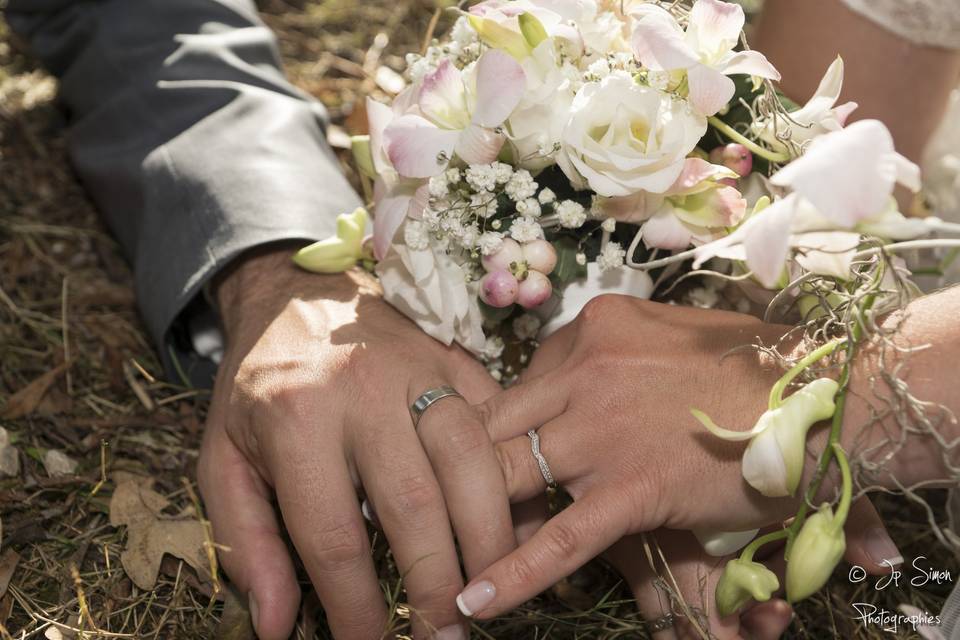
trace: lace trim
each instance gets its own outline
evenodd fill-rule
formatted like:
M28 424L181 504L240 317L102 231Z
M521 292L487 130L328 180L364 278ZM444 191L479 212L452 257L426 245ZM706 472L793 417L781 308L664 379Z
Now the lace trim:
M842 0L847 7L894 33L916 44L942 47L950 49L960 49L960 3L955 0Z

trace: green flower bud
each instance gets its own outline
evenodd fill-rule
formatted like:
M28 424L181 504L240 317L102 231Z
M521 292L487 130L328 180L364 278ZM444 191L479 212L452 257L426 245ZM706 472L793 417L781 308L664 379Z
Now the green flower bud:
M337 231L336 235L303 248L294 255L293 260L300 268L319 273L339 273L348 270L364 257L363 240L368 220L368 215L365 209L360 207L350 214L340 214L337 219Z
M529 46L534 49L542 42L549 37L542 23L532 14L527 12L523 12L518 16L518 20L521 32Z
M369 135L359 135L351 137L351 150L355 161L361 173L374 180L378 175L374 165L371 149Z
M767 601L779 587L779 581L776 575L762 564L751 560L736 558L728 562L718 583L715 595L719 616L727 616L737 611L752 598L759 602Z
M523 34L497 23L493 20L468 13L467 18L469 23L478 34L483 43L495 49L501 49L517 60L522 60L529 56L532 50Z
M795 602L805 599L822 588L843 556L846 546L843 524L827 504L823 504L819 511L808 518L794 540L789 552L786 574L786 590L788 601Z

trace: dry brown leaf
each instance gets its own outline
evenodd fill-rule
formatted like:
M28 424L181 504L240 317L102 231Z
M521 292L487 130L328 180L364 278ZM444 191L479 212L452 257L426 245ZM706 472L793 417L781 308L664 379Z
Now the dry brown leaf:
M203 527L199 521L170 518L160 512L170 504L166 499L152 489L153 480L145 478L128 479L117 486L110 503L110 519L113 526L127 525L127 545L121 556L121 562L126 573L140 589L149 590L154 589L164 554L169 554L183 560L193 568L201 579L209 579L210 571L204 548L205 541Z
M37 407L49 389L70 365L68 361L43 374L9 397L0 417L10 420L21 418L32 413Z
M247 603L247 598L237 592L231 584L224 592L224 608L220 623L216 631L215 640L255 640L256 636Z
M61 451L54 449L48 449L44 456L42 463L48 475L53 478L56 477L69 476L74 474L78 465L77 461L68 456Z
M4 596L21 557L12 549L7 548L0 557L0 599Z

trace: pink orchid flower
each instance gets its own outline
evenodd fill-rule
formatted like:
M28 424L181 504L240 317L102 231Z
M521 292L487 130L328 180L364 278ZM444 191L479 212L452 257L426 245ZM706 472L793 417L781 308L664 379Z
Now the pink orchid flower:
M690 100L695 110L706 117L715 114L728 103L735 93L735 85L728 75L747 74L779 81L780 75L761 53L750 50L735 52L745 19L743 10L739 5L718 0L697 0L690 13L688 26L684 31L670 13L657 5L640 5L631 12L635 22L632 37L634 53L644 66L655 71L686 71Z
M737 174L727 168L699 158L686 158L680 175L664 194L641 192L631 196L604 199L599 203L604 214L624 222L637 223L643 222L643 239L646 246L674 250L684 249L693 244L700 244L713 240L718 230L737 225L745 214L746 202L737 189L719 182L726 178L736 178Z
M448 60L442 61L436 70L424 77L417 98L418 113L407 113L389 123L383 131L384 148L390 161L400 176L410 178L429 178L443 171L455 155L468 164L486 164L496 159L505 139L499 128L519 103L526 85L524 73L519 63L503 51L492 49L484 53L470 72L461 72Z

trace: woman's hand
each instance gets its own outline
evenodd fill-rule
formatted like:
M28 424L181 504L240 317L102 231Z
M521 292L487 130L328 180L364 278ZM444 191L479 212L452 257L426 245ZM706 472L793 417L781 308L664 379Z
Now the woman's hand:
M486 619L508 610L550 586L628 534L660 528L737 530L753 528L783 519L796 507L796 500L762 498L741 479L741 447L713 438L690 414L690 407L701 408L723 425L750 427L764 410L769 389L781 373L752 350L738 348L758 341L774 345L790 327L766 324L742 314L668 306L621 296L602 296L589 303L577 319L549 339L540 349L557 367L488 400L480 407L493 440L500 441L498 452L512 501L529 499L544 491L545 483L530 450L526 430L537 428L543 452L556 478L576 500L573 505L546 523L527 543L477 576L458 599L463 612Z

